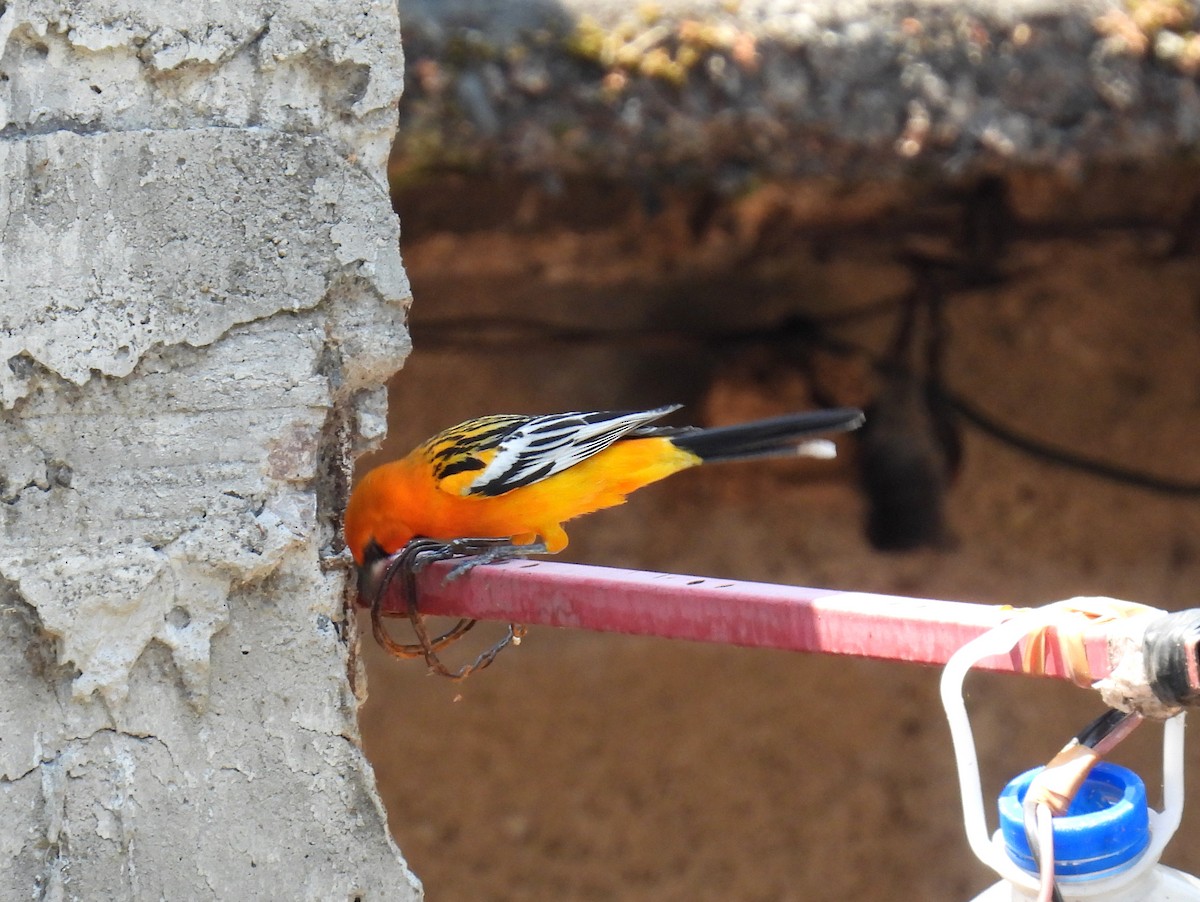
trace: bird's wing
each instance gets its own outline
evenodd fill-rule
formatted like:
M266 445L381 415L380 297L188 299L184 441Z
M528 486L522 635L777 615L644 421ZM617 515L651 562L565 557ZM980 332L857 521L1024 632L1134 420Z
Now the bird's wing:
M432 469L433 477L440 489L450 494L459 495L495 456L502 441L530 418L520 415L492 415L467 420L432 437L422 446L421 453Z
M523 418L515 426L509 421L503 434L496 433L495 455L475 459L487 462L472 481L460 489L462 495L496 496L550 477L602 451L624 436L677 409L679 405L671 405L647 411L595 412L575 412Z

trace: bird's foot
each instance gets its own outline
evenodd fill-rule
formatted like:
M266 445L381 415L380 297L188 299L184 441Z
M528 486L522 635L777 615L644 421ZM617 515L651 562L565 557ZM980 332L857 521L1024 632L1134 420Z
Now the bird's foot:
M446 577L446 581L454 580L480 565L521 558L534 554L546 553L544 544L515 545L506 539L482 538L464 538L445 541L417 537L392 556L371 606L372 632L382 647L394 656L402 658L423 657L432 672L454 680L462 680L474 672L489 666L501 650L511 644L520 644L526 628L518 624L509 624L506 634L499 642L479 655L474 661L455 670L449 670L441 661L436 652L460 638L475 625L476 620L464 618L444 634L435 638L430 637L417 603L416 574L434 562L456 558L463 558ZM381 601L397 573L403 578L405 609L418 642L410 644L398 643L391 638L382 622Z
M445 577L446 582L454 581L479 566L513 560L524 559L532 555L547 554L546 544L542 542L522 545L514 544L505 540L478 540L471 539L456 541L468 543L460 550L456 548L456 555L461 554L466 556L456 564Z

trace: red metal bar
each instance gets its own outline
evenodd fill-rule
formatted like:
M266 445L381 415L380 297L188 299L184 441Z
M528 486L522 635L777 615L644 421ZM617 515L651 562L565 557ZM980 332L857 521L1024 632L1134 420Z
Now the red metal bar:
M477 567L454 581L444 581L453 563L436 563L421 573L418 584L420 610L428 614L561 627L941 665L964 643L1007 619L1012 611L997 606L819 589L539 561L519 561ZM1086 644L1093 675L1100 678L1110 672L1106 643L1101 634ZM986 659L981 666L998 671L1020 671L1019 656L1015 651L1010 657ZM400 613L404 608L396 580L392 595L382 600L385 612ZM1048 663L1048 676L1064 677L1062 662L1056 653Z

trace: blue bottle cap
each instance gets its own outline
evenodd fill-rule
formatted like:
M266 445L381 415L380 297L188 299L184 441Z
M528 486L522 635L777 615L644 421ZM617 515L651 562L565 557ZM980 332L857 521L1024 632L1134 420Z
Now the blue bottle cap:
M1068 882L1095 879L1115 875L1133 866L1150 842L1147 798L1143 781L1129 769L1101 761L1094 767L1065 815L1053 818L1056 874ZM1022 804L1031 782L1044 768L1038 767L1011 780L998 797L1001 829L1009 856L1018 866L1030 873L1037 871L1025 833Z

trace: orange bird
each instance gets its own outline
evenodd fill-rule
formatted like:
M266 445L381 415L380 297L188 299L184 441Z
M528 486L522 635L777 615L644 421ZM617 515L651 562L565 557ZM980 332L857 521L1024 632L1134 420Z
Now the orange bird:
M499 415L474 418L435 435L401 459L375 467L356 485L345 512L344 535L358 567L360 593L369 601L375 593L391 556L416 537L447 541L464 538L502 539L531 553L556 553L569 543L562 524L578 516L623 503L629 493L681 470L709 462L795 456L834 457L833 443L812 436L858 428L864 418L856 408L819 410L712 429L652 425L680 405L670 405L646 411L576 412L539 416Z

